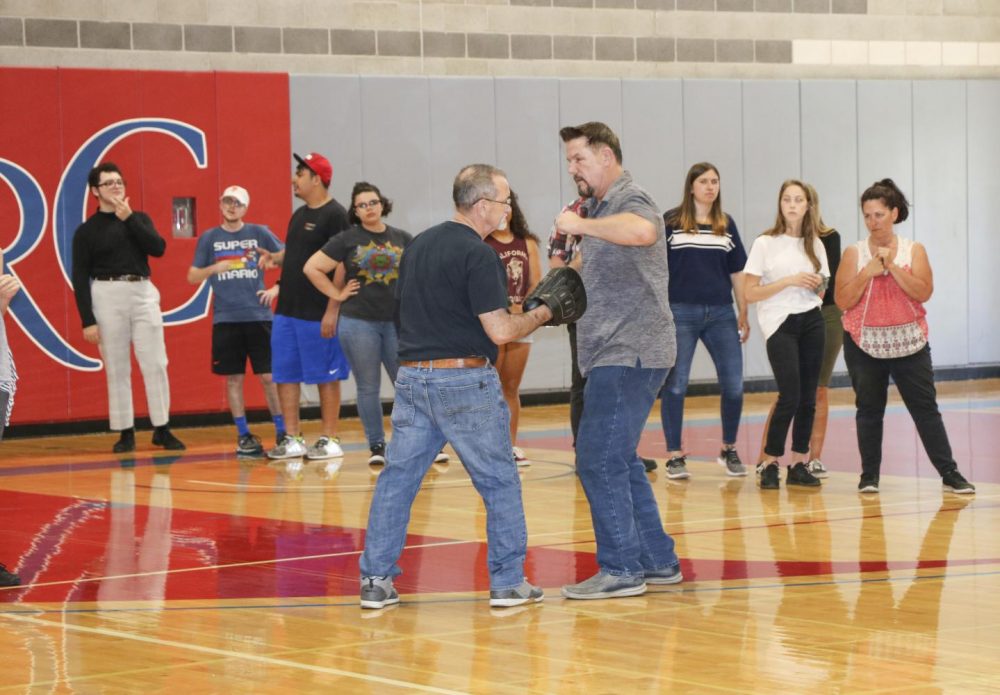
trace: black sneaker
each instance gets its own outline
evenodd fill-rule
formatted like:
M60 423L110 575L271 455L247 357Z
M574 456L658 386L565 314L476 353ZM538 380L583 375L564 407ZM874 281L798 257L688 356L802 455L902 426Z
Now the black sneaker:
M686 479L690 477L690 475L686 468L686 456L680 456L669 459L666 465L667 471L667 477L672 480L682 479Z
M385 456L386 450L386 446L383 442L370 447L370 457L368 460L368 465L383 465L387 462Z
M360 606L366 609L380 609L386 606L399 603L399 596L393 585L391 576L374 576L370 577L361 577Z
M773 462L759 467L759 474L760 476L759 485L761 489L779 489L780 485L780 474L778 462Z
M975 494L975 487L965 479L959 471L956 469L942 476L943 487L957 494Z
M20 585L20 578L19 576L8 571L5 565L0 564L0 587L11 587Z
M790 486L792 485L810 487L816 487L822 485L821 481L810 472L805 462L799 462L788 468L786 478L786 485Z
M653 459L640 457L640 461L641 460L647 473L654 472L657 468L657 462Z
M168 450L186 450L185 445L173 435L168 426L164 425L155 428L152 437L152 444L156 446L160 446Z
M878 476L862 474L860 480L858 487L858 491L862 493L873 493L877 494L879 491L879 481Z
M260 438L250 433L238 437L237 450L236 452L238 456L257 457L261 457L264 453L264 449Z
M136 447L135 442L135 432L133 427L120 432L120 438L113 446L112 453L126 453L134 451Z

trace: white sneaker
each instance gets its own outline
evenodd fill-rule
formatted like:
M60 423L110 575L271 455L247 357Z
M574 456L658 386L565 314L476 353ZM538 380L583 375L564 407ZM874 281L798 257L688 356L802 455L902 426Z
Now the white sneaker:
M531 462L528 458L525 453L520 447L514 446L512 448L515 462L518 467L526 467L531 465Z
M274 448L268 451L267 456L271 459L280 459L297 458L306 454L307 450L304 442L304 438L300 436L293 436L286 434L277 444Z
M442 449L435 457L433 463L444 463L450 461L450 457L448 453L447 453Z
M822 462L818 458L814 458L808 462L808 468L815 478L828 478L828 471Z
M333 437L321 436L313 446L309 447L306 453L307 458L311 460L318 460L343 457L344 453L339 444L339 438Z

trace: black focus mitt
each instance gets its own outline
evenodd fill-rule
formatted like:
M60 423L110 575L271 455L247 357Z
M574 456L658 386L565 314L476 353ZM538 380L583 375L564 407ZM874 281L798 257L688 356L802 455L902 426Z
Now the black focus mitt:
M579 273L571 267L561 266L550 270L524 301L523 308L525 312L530 311L543 304L551 310L553 318L545 324L552 326L575 322L584 314L587 304L587 298L583 282Z

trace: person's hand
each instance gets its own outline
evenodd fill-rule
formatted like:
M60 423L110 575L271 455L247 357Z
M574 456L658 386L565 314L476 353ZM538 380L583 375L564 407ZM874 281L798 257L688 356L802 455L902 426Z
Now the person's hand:
M891 247L883 247L879 246L876 251L876 256L880 261L884 270L888 271L893 264L896 253L895 249Z
M787 286L800 287L814 292L822 283L823 277L819 273L802 272L786 277Z
M280 291L280 285L275 284L271 288L264 290L258 290L257 295L260 304L267 306L272 306L274 302L277 298Z
M4 299L9 299L15 295L20 289L21 285L17 277L9 274L0 275L0 296Z
M580 230L584 218L580 216L575 212L569 210L565 210L555 219L555 226L558 231L565 234L573 234L578 236L584 233Z
M100 335L98 326L94 324L83 329L83 336L86 341L91 344L99 344L100 340Z
M214 274L220 274L228 271L232 269L234 262L230 260L223 260L219 261L211 266L212 272Z
M336 336L336 332L338 319L339 314L327 312L323 316L321 323L321 337L328 339Z
M344 287L338 290L338 296L334 297L337 301L342 302L358 294L361 286L359 281L356 279L352 279L346 283Z
M115 214L121 221L125 221L132 213L129 203L129 198L124 196L121 198L113 198L112 201L115 207Z
M885 270L882 255L877 254L872 257L872 259L865 265L864 270L869 277L873 277L882 274Z
M258 265L261 270L268 270L278 268L279 264L274 260L271 252L265 249L259 247L257 248L258 258Z
M750 336L751 327L746 313L744 312L738 316L738 328L739 338L741 343L746 343Z

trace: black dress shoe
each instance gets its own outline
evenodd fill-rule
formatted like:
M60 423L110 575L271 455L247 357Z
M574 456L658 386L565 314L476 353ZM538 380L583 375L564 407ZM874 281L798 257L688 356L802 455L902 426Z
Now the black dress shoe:
M657 468L657 463L655 459L640 457L643 464L646 472L654 472Z
M121 431L119 440L113 445L113 453L125 453L134 451L136 447L135 442L135 437L134 428Z
M180 440L176 438L167 426L156 427L152 436L152 444L156 446L160 446L168 450L186 450L185 446Z

